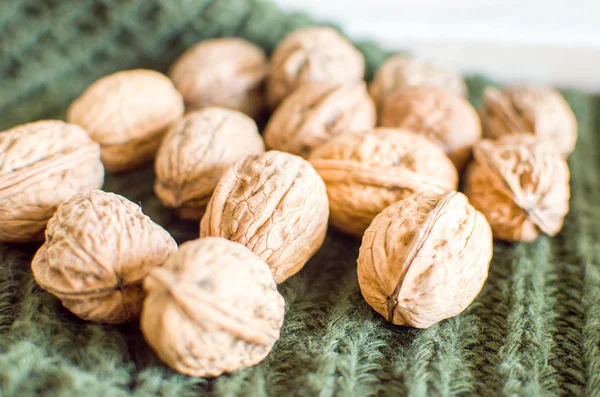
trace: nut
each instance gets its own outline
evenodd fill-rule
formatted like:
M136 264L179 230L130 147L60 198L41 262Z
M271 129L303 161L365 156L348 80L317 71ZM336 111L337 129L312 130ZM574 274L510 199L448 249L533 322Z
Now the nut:
M270 266L276 282L280 283L298 272L322 245L327 230L328 202L324 183L308 162L297 156L277 151L270 151L260 155L250 156L243 160L237 162L224 173L216 188L200 225L200 237L218 236L243 244L257 254Z
M225 170L236 161L244 158L248 155L264 153L264 144L255 122L242 113L233 110L211 107L189 113L172 127L165 137L158 151L155 164L156 178L154 189L161 202L167 207L177 209L183 218L200 219L217 183Z
M363 80L365 69L364 56L334 29L327 27L310 27L304 29L296 30L283 39L276 48L271 58L271 70L267 80L267 100L272 110L287 96L302 84L314 82L324 82L339 83Z
M155 71L139 69L115 73L104 77L94 83L77 99L70 106L67 113L67 120L82 127L89 132L92 139L101 145L101 158L107 171L114 172L124 171L139 166L152 160L164 134L169 127L182 116L184 108L181 96L167 77Z
M367 132L342 134L316 149L310 157L310 161L326 183L331 213L330 223L344 232L361 237L375 216L390 204L417 192L428 190L438 193L456 189L458 181L457 171L442 150L425 138L409 131L386 128L378 128Z
M484 216L473 208L464 195L458 192L451 192L441 195L426 192L411 196L391 205L375 218L363 237L358 260L358 281L364 298L372 308L394 324L425 328L463 312L480 292L487 277L493 250L491 229Z
M162 267L153 269L143 283L147 293L141 316L141 327L146 340L165 363L177 371L190 376L213 377L257 364L266 357L279 337L284 317L284 299L278 292L268 267L260 258L243 246L220 238L205 238L181 244L179 251L168 259Z
M471 158L472 146L481 139L482 132L479 117L476 111L464 98L438 87L421 87L408 87L402 90L390 94L384 98L382 107L381 122L382 126L408 129L425 136L442 147L460 172Z
M245 40L237 38L206 39L188 50L175 62L170 71L169 75L175 86L183 96L188 111L214 106L229 108L240 111L252 117L258 117L264 109L265 101L264 82L268 72L268 63L264 51L259 47Z
M307 157L313 149L337 135L344 132L359 131L374 127L376 122L376 114L374 105L366 90L366 84L361 81L353 81L342 84L332 83L312 83L301 86L284 100L272 116L265 130L265 139L267 146L271 149L279 150Z
M114 324L136 319L140 313L143 299L142 280L151 269L162 264L169 254L177 250L175 241L167 232L142 213L139 206L116 194L96 190L85 194L76 194L67 202L62 203L48 224L46 231L46 242L37 252L31 265L35 280L44 289L61 300L65 307L84 320Z
M18 126L0 133L0 242L24 242L42 240L45 225L53 215L60 203L68 199L77 192L83 192L102 187L104 180L104 171L100 158L100 146L91 140L86 132L78 126L55 120L45 120Z
M465 185L465 192L473 205L487 217L496 238L511 241L533 241L542 233L552 236L556 235L562 227L564 219L569 210L570 189L569 184L569 171L567 163L553 144L533 135L525 133L506 135L497 140L483 140L474 148L475 160L468 168Z

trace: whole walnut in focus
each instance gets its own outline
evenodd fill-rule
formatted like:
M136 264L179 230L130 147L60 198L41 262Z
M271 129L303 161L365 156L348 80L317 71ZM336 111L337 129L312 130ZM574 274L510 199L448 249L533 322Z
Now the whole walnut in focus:
M52 217L60 203L67 200L76 193L101 188L104 181L104 171L100 158L100 146L92 141L86 131L78 126L55 120L45 120L18 126L0 133L0 242L25 242L43 239L43 232L47 222Z
M510 134L495 141L483 140L474 148L475 160L467 170L465 186L465 192L473 205L487 217L496 238L511 241L533 241L542 233L553 236L561 230L564 219L569 210L570 189L569 184L570 175L567 163L553 144L530 134Z
M374 127L376 122L376 113L374 105L366 90L366 84L361 81L353 81L342 84L334 83L312 83L301 86L286 98L277 109L270 119L265 130L265 142L270 149L280 150L307 157L313 149L340 133L365 130Z
M382 126L407 129L423 135L439 145L453 162L459 172L464 168L471 158L472 147L482 136L481 125L478 114L467 100L442 88L422 86L418 87L409 87L389 94L383 100L381 116L381 122Z
M245 114L232 110L213 107L189 113L172 127L163 140L157 154L155 165L156 175L154 190L161 201L165 206L178 209L179 213L183 218L200 219L217 183L225 170L236 161L244 158L248 155L258 154L264 152L264 144L255 122Z
M169 72L169 76L178 90L182 94L188 111L214 106L229 108L240 111L252 117L258 117L264 109L265 103L264 83L269 67L265 53L261 48L243 39L237 38L218 38L203 41L189 49L174 63Z
M358 260L358 280L363 296L370 306L392 323L420 328L427 328L438 322L456 315L465 310L479 293L485 282L493 252L492 232L484 216L473 208L464 195L458 192L451 192L441 195L428 192L414 195L393 204L377 215L363 237Z
M457 189L458 177L456 169L440 148L422 136L405 130L386 128L379 128L374 130L340 135L313 151L310 157L310 161L326 183L331 213L330 222L339 229L350 234L361 237L375 216L392 203L402 199L416 192L429 191L440 193Z
M177 250L176 243L166 231L143 214L139 206L118 195L97 190L84 194L76 194L69 201L62 203L48 224L46 231L46 242L37 252L31 265L34 278L41 287L59 299L66 308L84 320L114 324L136 319L140 314L143 298L142 281L151 269L161 265L171 253Z
M501 89L489 88L484 91L484 100L485 104L481 112L481 117L485 138L496 139L511 133L529 133L553 142L566 157L574 150L577 139L577 123L574 113L562 95L557 91L550 88L528 86L524 87L512 87Z
M162 267L153 269L143 283L146 293L141 318L141 326L145 339L164 362L177 371L190 376L213 377L257 364L268 355L279 336L284 317L285 300L278 292L268 266L257 256L242 245L219 238L207 238L188 242L181 245L177 253L169 257Z
M183 100L169 79L162 74L151 70L139 69L119 72L106 76L96 81L77 99L70 106L67 113L67 121L82 126L90 135L92 139L101 145L101 158L107 171L118 172L135 168L152 160L163 136L169 127L183 115L184 109Z
M365 70L364 56L346 39L334 29L329 27L310 27L304 29L296 30L284 38L275 49L271 57L271 69L267 81L267 99L269 106L273 109L294 90L303 84L317 82L341 83L351 81L359 81L363 79Z
M298 272L322 245L326 234L329 211L326 191L324 183L309 163L300 157L286 153L275 151L269 151L261 155L249 156L245 159L237 162L224 173L215 190L200 225L200 237L218 236L243 244L261 257L270 267L276 282L280 283Z

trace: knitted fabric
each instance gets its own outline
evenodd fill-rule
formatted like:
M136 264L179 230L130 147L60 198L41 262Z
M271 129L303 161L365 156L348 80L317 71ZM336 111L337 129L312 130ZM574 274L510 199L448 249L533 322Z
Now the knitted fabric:
M288 303L281 338L268 358L257 366L211 380L190 378L176 373L162 365L143 340L137 324L110 326L83 322L64 309L56 299L38 288L32 278L28 263L39 245L0 245L0 395L5 396L260 396L478 396L600 396L600 99L576 91L564 93L576 113L580 128L579 146L569 161L572 173L571 211L562 234L530 244L496 244L488 281L479 297L463 314L421 331L387 324L363 301L357 284L356 263L359 241L331 230L323 248L300 273L278 287ZM122 69L146 67L164 71L183 50L204 38L223 36L242 36L270 50L289 31L313 23L307 16L286 14L268 2L255 0L5 0L0 2L0 130L39 118L62 118L69 102L100 76ZM104 190L117 192L142 205L144 212L168 229L179 242L197 237L198 224L183 222L160 205L152 192L152 166L123 175L107 177ZM387 54L371 43L357 43L367 60L370 76ZM482 77L469 78L473 104L480 105L482 88L491 83Z

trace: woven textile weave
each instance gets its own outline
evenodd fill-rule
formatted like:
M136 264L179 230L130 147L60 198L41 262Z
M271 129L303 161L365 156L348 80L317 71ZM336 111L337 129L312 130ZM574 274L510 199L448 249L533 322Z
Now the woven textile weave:
M580 141L570 160L572 175L572 209L562 233L554 239L542 238L532 244L496 244L490 277L477 301L463 314L423 331L387 325L361 298L357 282L355 264L359 241L331 231L324 247L303 271L279 287L287 302L286 318L281 339L270 356L261 365L213 380L195 379L179 375L163 366L145 344L136 324L117 326L95 325L78 320L33 282L28 262L39 245L0 245L0 396L240 396L408 396L497 396L600 396L600 146L600 99L582 93L565 92L580 122ZM0 131L23 122L44 118L63 118L68 103L98 77L124 68L147 67L163 71L184 49L205 38L219 36L242 36L270 50L288 31L313 23L307 16L285 14L270 3L257 0L4 0L0 1ZM179 242L197 237L198 225L181 221L160 206L152 191L153 172L150 167L127 174L108 177L104 189L120 193L140 204L153 219L167 228ZM370 76L387 54L373 43L358 43L368 62ZM468 79L474 104L478 106L486 79L478 77Z

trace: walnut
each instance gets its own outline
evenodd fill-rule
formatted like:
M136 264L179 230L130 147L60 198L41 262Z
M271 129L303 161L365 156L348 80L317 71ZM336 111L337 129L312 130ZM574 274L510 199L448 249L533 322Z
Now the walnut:
M300 157L277 151L270 151L260 155L250 156L243 160L237 162L224 173L215 190L200 225L200 237L215 236L222 237L243 244L261 257L271 268L276 282L280 283L298 272L322 245L325 237L329 212L327 196L324 183L309 163Z
M413 195L393 204L377 215L363 237L358 260L358 280L362 294L370 306L392 323L420 328L427 328L438 322L463 312L480 292L486 279L493 251L492 232L484 216L473 208L462 193L452 192L440 195L428 192Z
M264 153L264 144L255 122L244 114L233 110L211 107L189 113L172 127L165 137L158 151L155 164L156 176L154 187L156 194L165 206L177 209L183 218L200 219L217 183L225 170L236 161L244 158L248 155Z
M485 89L484 98L485 105L481 111L481 116L485 137L495 139L510 133L531 133L553 142L566 157L574 150L577 139L577 122L574 114L569 105L558 91L549 88L527 86L523 87L511 87L500 90L493 88Z
M76 194L67 202L62 203L48 223L45 243L37 252L31 265L35 280L44 289L61 300L63 305L76 315L86 320L114 324L136 319L140 313L143 297L142 280L151 269L162 264L171 252L176 251L176 243L167 232L142 213L139 206L116 194L96 190L85 194Z
M279 336L284 317L284 299L278 292L268 267L260 258L242 245L220 238L206 238L187 242L181 245L178 252L170 257L162 267L153 269L144 281L144 287L147 293L141 316L141 327L146 340L165 363L177 371L190 376L213 377L257 364L268 355Z
M364 56L333 28L325 27L311 27L303 29L296 30L284 38L275 49L271 59L271 70L267 80L267 100L272 110L287 96L298 87L303 84L313 82L326 82L339 83L362 80L365 72Z
M76 193L101 188L104 181L104 171L100 158L100 146L91 140L86 132L78 126L55 120L44 120L18 126L0 133L0 233L0 242L24 242L42 240L45 226L61 202L67 200Z
M300 87L287 97L275 111L265 129L265 142L269 148L288 152L307 157L311 150L335 136L341 133L369 129L375 126L376 120L376 114L374 105L366 90L366 84L361 81L353 81L342 84L334 83L309 83Z
M330 223L344 232L361 237L375 216L390 204L417 192L428 190L440 193L456 189L458 181L458 176L455 168L442 150L425 138L405 130L385 128L378 128L366 132L342 134L316 149L310 157L310 161L326 183L331 213Z
M466 175L465 192L474 206L487 217L496 238L511 241L533 241L542 233L552 236L556 235L562 227L564 219L569 210L570 189L569 184L569 171L567 163L553 144L533 135L525 133L506 135L495 141L483 140L474 148L475 160L469 167Z
M82 127L89 132L92 139L101 145L101 158L107 171L118 172L130 169L151 161L166 130L183 115L184 108L181 96L167 77L157 72L149 70L138 69L119 72L103 77L94 83L77 99L70 106L67 113L67 120Z
M175 86L183 96L188 111L213 106L224 107L240 111L252 117L257 117L262 113L265 103L264 82L268 72L268 63L264 51L259 47L245 40L238 38L217 38L203 41L186 51L174 64L169 71L169 75Z
M381 119L381 125L390 127L403 128L422 134L438 144L451 159L459 171L463 169L471 158L472 146L481 139L481 124L477 112L464 98L438 87L415 86L406 88L388 95L383 100Z

